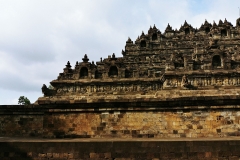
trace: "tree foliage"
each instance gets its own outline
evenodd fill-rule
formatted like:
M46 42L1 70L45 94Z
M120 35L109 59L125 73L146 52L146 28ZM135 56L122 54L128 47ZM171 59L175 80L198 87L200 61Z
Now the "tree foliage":
M30 100L26 97L22 96L20 96L18 100L18 104L23 105L27 105L31 104Z

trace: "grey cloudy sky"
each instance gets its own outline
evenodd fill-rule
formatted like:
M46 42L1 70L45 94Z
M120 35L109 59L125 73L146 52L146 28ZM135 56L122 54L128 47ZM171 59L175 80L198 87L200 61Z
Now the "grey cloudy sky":
M211 24L214 20L218 23L219 19L228 19L234 26L239 15L240 0L136 0L44 0L0 0L0 99L0 104L17 104L19 96L25 96L29 98L31 102L36 101L38 97L42 96L41 90L42 84L48 85L51 80L56 79L59 73L62 72L68 60L74 65L77 61L81 61L84 54L88 54L91 61L98 61L101 57L105 58L113 53L117 56L121 56L121 51L125 46L125 42L129 36L134 41L142 31L147 32L150 26L156 25L163 33L168 23L174 28L179 29L186 19L193 27L199 28L206 18Z

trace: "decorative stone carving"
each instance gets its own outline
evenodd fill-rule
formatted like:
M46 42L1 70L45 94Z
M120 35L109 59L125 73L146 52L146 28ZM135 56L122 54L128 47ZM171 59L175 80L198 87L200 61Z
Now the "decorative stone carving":
M182 77L181 86L186 88L189 87L189 83L187 77L185 75Z
M56 94L56 90L51 89L47 88L47 87L44 83L42 87L42 92L44 95L45 96L54 96Z
M89 62L89 57L85 54L82 59L82 63L77 61L73 69L68 60L66 66L56 79L51 82L56 90L52 90L43 85L42 90L45 96L70 96L78 95L91 96L119 94L123 95L142 94L154 94L154 92L169 89L207 89L213 87L239 86L240 60L239 22L239 18L235 27L225 19L223 23L221 19L217 25L214 21L212 25L206 19L199 29L195 29L185 21L183 25L178 29L173 30L171 26L168 24L163 34L155 25L149 28L148 32L143 33L133 42L130 37L126 42L125 48L121 52L124 57L117 57L114 53L110 56L106 58L100 58L100 61L95 62Z

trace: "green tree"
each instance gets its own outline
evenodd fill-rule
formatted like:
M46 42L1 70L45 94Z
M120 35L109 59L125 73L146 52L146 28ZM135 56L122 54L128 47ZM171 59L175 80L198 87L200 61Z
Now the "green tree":
M30 100L26 97L22 96L20 96L18 100L18 104L23 105L27 105L31 104Z

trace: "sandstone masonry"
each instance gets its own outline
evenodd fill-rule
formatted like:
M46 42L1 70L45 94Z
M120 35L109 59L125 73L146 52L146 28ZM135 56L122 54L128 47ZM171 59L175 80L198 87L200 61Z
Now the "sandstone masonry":
M205 21L199 29L195 29L185 21L179 30L173 30L169 24L163 34L154 26L149 29L147 34L142 33L134 42L129 38L126 43L125 50L122 51L123 57L115 57L115 54L99 61L90 63L86 54L81 62L77 62L73 70L69 61L63 71L55 80L51 81L53 88L48 88L43 84L42 91L45 97L40 97L33 106L4 106L0 108L0 136L30 136L52 138L66 138L70 137L89 138L105 138L109 137L126 138L172 138L187 137L191 138L200 137L217 137L238 136L240 132L239 122L240 118L239 106L240 82L239 66L240 62L240 19L237 19L235 27L225 19L223 23L220 19L218 24Z

